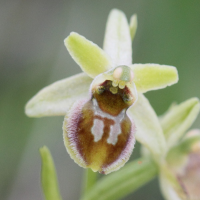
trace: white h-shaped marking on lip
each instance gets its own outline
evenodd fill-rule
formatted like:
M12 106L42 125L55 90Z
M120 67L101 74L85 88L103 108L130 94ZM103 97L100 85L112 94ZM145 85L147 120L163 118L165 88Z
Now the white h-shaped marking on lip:
M125 111L125 109L123 109L121 113L117 116L115 117L109 114L104 112L100 109L96 100L97 99L93 99L93 104L94 116L99 116L103 118L107 118L112 120L114 121L114 125L111 125L110 128L109 138L107 139L107 143L115 145L116 144L118 139L118 135L121 134L121 125L120 127L121 122L124 117ZM91 132L94 136L94 141L97 142L102 139L103 134L104 124L103 120L99 119L94 119L94 121L93 125L91 129Z
M94 121L91 131L94 136L94 141L97 142L100 140L101 140L102 136L103 136L104 122L102 120L98 119L94 119Z

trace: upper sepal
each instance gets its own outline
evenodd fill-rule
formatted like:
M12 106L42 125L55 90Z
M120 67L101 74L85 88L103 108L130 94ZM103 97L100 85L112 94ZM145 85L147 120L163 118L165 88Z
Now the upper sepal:
M126 18L125 14L121 11L117 9L113 9L110 13L108 19L106 27L105 35L104 40L104 47L103 45L105 51L111 58L116 66L119 65L128 65L132 64L132 46L130 32L129 25Z

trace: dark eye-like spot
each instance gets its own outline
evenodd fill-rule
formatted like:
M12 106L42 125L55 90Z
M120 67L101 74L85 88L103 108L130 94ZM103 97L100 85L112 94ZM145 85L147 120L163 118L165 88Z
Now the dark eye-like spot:
M98 94L102 94L104 92L105 88L105 87L102 86L98 86L96 90L96 91Z
M127 103L131 101L131 99L129 95L125 94L123 94L122 97L124 102Z

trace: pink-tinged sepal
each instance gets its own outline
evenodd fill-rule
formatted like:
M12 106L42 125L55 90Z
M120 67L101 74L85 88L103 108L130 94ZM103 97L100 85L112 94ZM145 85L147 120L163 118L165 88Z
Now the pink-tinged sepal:
M186 135L186 139L184 140L188 141L191 140L191 146L188 145L189 152L188 153L182 165L177 172L177 177L180 184L183 188L189 200L199 200L200 198L200 131L198 130L192 130Z
M182 199L195 200L199 200L200 198L200 144L200 130L193 130L189 132L188 132L181 142L176 146L172 148L167 157L169 168L176 178L178 183L182 189L182 192L177 192L177 193L181 198Z
M135 133L135 125L126 114L127 109L135 102L136 98L131 92L129 88L126 86L121 90L118 86L113 89L112 80L105 80L99 84L91 84L91 98L88 100L81 100L75 103L64 119L63 129L64 135L64 140L67 150L71 157L76 163L85 168L90 168L94 171L99 171L100 173L107 174L120 168L128 161L134 147L135 139L134 135Z

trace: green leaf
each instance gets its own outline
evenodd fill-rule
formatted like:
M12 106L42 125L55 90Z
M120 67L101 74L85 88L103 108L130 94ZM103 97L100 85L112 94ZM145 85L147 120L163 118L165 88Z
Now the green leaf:
M88 168L89 169L86 169L84 170L85 174L83 185L83 194L87 194L89 191L95 184L97 180L97 172L93 172L92 170Z
M59 189L57 181L57 177L55 168L53 160L51 155L50 152L46 146L45 146L41 148L40 147L40 152L42 161L42 165L41 178L43 192L46 200L60 200L62 199L60 195Z
M134 82L137 88L138 92L144 93L150 90L155 90L167 87L178 82L178 73L176 68L172 66L163 65L155 64L134 64L130 66L134 73Z
M72 32L64 41L65 45L71 56L74 60L81 68L85 73L92 78L93 78L102 73L108 70L113 67L113 66L112 62L108 56L102 49L92 42L88 40L84 37L78 34L79 33Z
M177 144L178 141L182 138L184 134L187 130L192 124L196 118L199 112L200 107L199 100L196 98L192 98L178 105L174 105L169 111L160 118L160 122L164 132L167 142L169 148Z
M134 38L136 33L137 27L137 23L138 25L137 20L137 15L135 14L131 16L130 21L130 26L129 24L130 28L130 33L132 41L133 41Z
M89 88L92 81L92 79L83 73L80 73L80 74L61 80L54 83L44 88L40 91L26 104L25 111L26 115L30 117L56 116L61 115L65 115L68 110L75 101L81 98L86 98L89 92Z
M125 15L122 11L116 9L112 9L110 13L108 19L106 27L104 42L104 49L106 53L110 56L116 66L119 65L130 65L132 62L132 48L130 32L129 26Z
M144 95L140 94L138 94L138 100L135 105L131 107L128 111L129 116L132 118L136 126L136 131L137 129L136 135L136 139L142 144L150 150L155 160L159 160L162 156L163 157L166 151L166 144L164 135L158 119L156 114L149 102L145 97Z
M120 170L109 175L105 176L98 181L91 189L90 191L81 198L81 200L115 200L120 199L125 196L132 192L133 192L139 188L144 185L155 177L157 173L157 169L154 163L153 163L149 160L144 158L140 158L127 164L121 169Z

